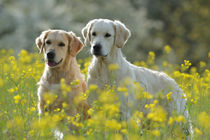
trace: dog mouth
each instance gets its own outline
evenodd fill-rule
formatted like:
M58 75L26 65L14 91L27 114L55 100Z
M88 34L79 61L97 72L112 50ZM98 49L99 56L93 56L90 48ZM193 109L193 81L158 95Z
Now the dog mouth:
M97 56L101 56L103 55L99 52L93 52L93 55Z
M61 63L63 59L62 59L58 62L53 61L55 60L48 60L47 64L48 64L49 67L54 67Z
M108 54L105 55L100 52L95 52L95 50L92 54L97 57L101 57L99 56L103 57L106 57Z

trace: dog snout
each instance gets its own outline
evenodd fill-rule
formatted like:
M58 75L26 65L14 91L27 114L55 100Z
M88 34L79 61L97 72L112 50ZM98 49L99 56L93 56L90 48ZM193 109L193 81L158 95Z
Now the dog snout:
M102 48L101 44L98 43L94 45L93 48L95 52L100 52L101 48Z
M53 51L51 51L47 53L47 59L49 60L53 60L55 56L55 52Z

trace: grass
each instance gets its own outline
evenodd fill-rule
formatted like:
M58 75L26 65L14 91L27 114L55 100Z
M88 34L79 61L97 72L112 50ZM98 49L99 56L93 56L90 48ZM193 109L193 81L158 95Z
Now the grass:
M97 100L88 111L91 118L85 121L81 121L82 114L77 114L74 116L70 116L66 115L64 110L56 109L53 114L46 112L39 121L37 106L38 101L37 94L37 86L36 84L39 80L44 69L44 65L41 56L35 53L30 53L24 50L22 50L16 58L12 50L0 50L0 138L3 140L9 140L13 139L22 140L24 139L29 140L40 140L38 139L48 140L55 139L53 131L58 129L64 133L64 139L75 140L81 140L85 139L90 140L94 139L98 140L103 139L114 139L119 140L128 139L132 140L139 139L184 139L185 135L182 129L177 123L182 122L186 122L182 115L175 114L171 116L168 116L166 111L159 105L159 97L154 97L150 94L143 91L141 87L134 83L134 91L140 95L138 99L142 101L153 99L151 103L146 105L145 108L148 109L148 115L144 116L141 111L134 110L129 121L122 120L119 107L121 103L117 95L120 94L125 94L126 97L130 90L126 85L130 85L129 80L125 81L125 86L119 87L107 87L106 90L101 91L96 85L91 85L87 92L83 94L83 98L87 98L88 95L95 93L99 95ZM167 58L170 54L171 48L166 46L162 64L158 65L155 64L155 54L150 52L146 61L134 62L134 64L158 70L162 70L175 79L186 94L188 99L187 103L187 107L189 110L195 133L194 139L210 139L210 134L208 130L210 129L210 81L209 62L200 62L200 67L192 67L190 62L185 60L183 64L180 66L168 63ZM81 65L82 73L87 74L87 68L90 61L90 57L84 60L78 59L79 64ZM113 71L118 68L115 64L109 66ZM160 97L170 100L170 93L166 96L161 95ZM68 87L68 85L63 87Z

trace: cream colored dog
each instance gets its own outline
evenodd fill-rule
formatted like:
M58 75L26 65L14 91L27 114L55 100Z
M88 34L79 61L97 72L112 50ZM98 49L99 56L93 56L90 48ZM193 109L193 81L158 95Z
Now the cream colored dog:
M38 108L41 115L45 110L52 111L57 108L62 108L62 105L64 102L68 104L67 111L70 115L76 114L77 112L82 110L84 115L86 116L86 112L88 108L88 105L86 101L82 101L77 105L74 104L74 99L82 93L80 92L85 92L86 88L86 84L84 80L84 76L81 74L80 69L77 64L76 57L77 53L83 48L83 44L78 37L77 38L73 32L68 32L61 30L48 30L42 32L40 36L36 40L36 46L40 49L40 53L44 52L45 66L44 72L38 84L39 86L38 90L39 104ZM71 88L71 92L67 93L67 96L65 96L61 93L60 84L61 79L65 80L66 84L70 84L70 82L74 82L75 80L79 80L79 84ZM45 109L46 103L46 99L45 95L50 93L58 97Z
M165 106L166 110L171 113L173 109L176 109L178 113L183 114L188 120L188 112L185 108L186 99L183 98L185 95L173 79L166 75L165 73L156 71L141 67L138 67L128 62L123 56L121 49L125 44L129 38L131 34L128 28L124 24L119 21L113 21L106 19L96 19L91 21L82 29L82 33L85 40L85 45L88 46L90 45L91 47L90 51L93 56L92 61L89 67L88 78L88 86L92 84L96 84L100 88L104 88L106 84L111 85L112 83L113 77L112 73L109 69L109 65L114 63L119 65L119 69L115 73L114 82L118 85L128 77L134 81L139 83L146 91L154 95L157 93L162 92L165 94L169 93L171 91L173 92L172 97L174 102L168 102ZM128 99L133 101L135 106L137 104L141 104L141 111L144 111L144 104L138 102L130 92ZM123 108L127 108L124 105L127 97L120 97L122 104L121 108L124 113ZM90 103L95 99L94 96L96 95L90 95ZM130 116L129 110L126 114L126 118Z

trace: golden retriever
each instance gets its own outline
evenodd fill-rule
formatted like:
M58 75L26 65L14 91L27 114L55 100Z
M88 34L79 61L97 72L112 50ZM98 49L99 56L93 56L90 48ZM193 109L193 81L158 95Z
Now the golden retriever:
M38 103L39 114L43 113L46 110L50 111L54 111L54 109L58 108L62 109L63 102L68 105L66 110L69 115L73 115L82 110L83 117L87 117L86 111L89 109L88 104L86 100L79 101L79 102L76 106L74 100L83 92L85 92L86 88L86 84L84 80L84 76L81 74L80 69L77 63L76 58L77 53L83 48L83 44L79 38L72 32L68 32L61 30L48 30L42 32L40 36L36 38L36 44L40 51L40 53L44 53L45 67L44 72L38 84L39 86L38 91L39 105ZM66 84L70 86L70 83L79 80L78 84L71 87L71 91L65 96L62 94L60 86L61 79L64 79ZM56 95L56 99L47 107L47 99L46 94Z
M112 85L114 78L114 82L118 85L128 77L133 81L137 82L148 92L154 95L158 93L163 92L166 96L170 91L174 93L172 94L173 102L167 102L164 107L170 114L175 108L179 114L183 114L188 121L188 112L185 108L186 99L182 97L185 95L174 80L165 74L166 73L156 71L141 67L137 67L126 60L123 56L121 49L125 44L131 35L130 31L122 22L118 21L114 21L106 19L95 19L90 21L82 30L82 34L85 41L85 46L91 46L90 51L93 56L92 61L89 67L88 76L88 86L92 84L96 84L100 88L104 88L106 84ZM121 111L123 114L124 118L129 118L131 114L132 107L129 108L127 112L126 107L126 103L129 99L133 104L133 108L140 104L141 108L138 110L146 112L144 107L145 103L138 102L134 95L130 91L128 99L122 93L120 99L122 103L121 106ZM115 71L115 75L113 78L113 72L109 68L109 64L118 64L119 68ZM95 100L97 95L90 95L89 99L90 103Z

